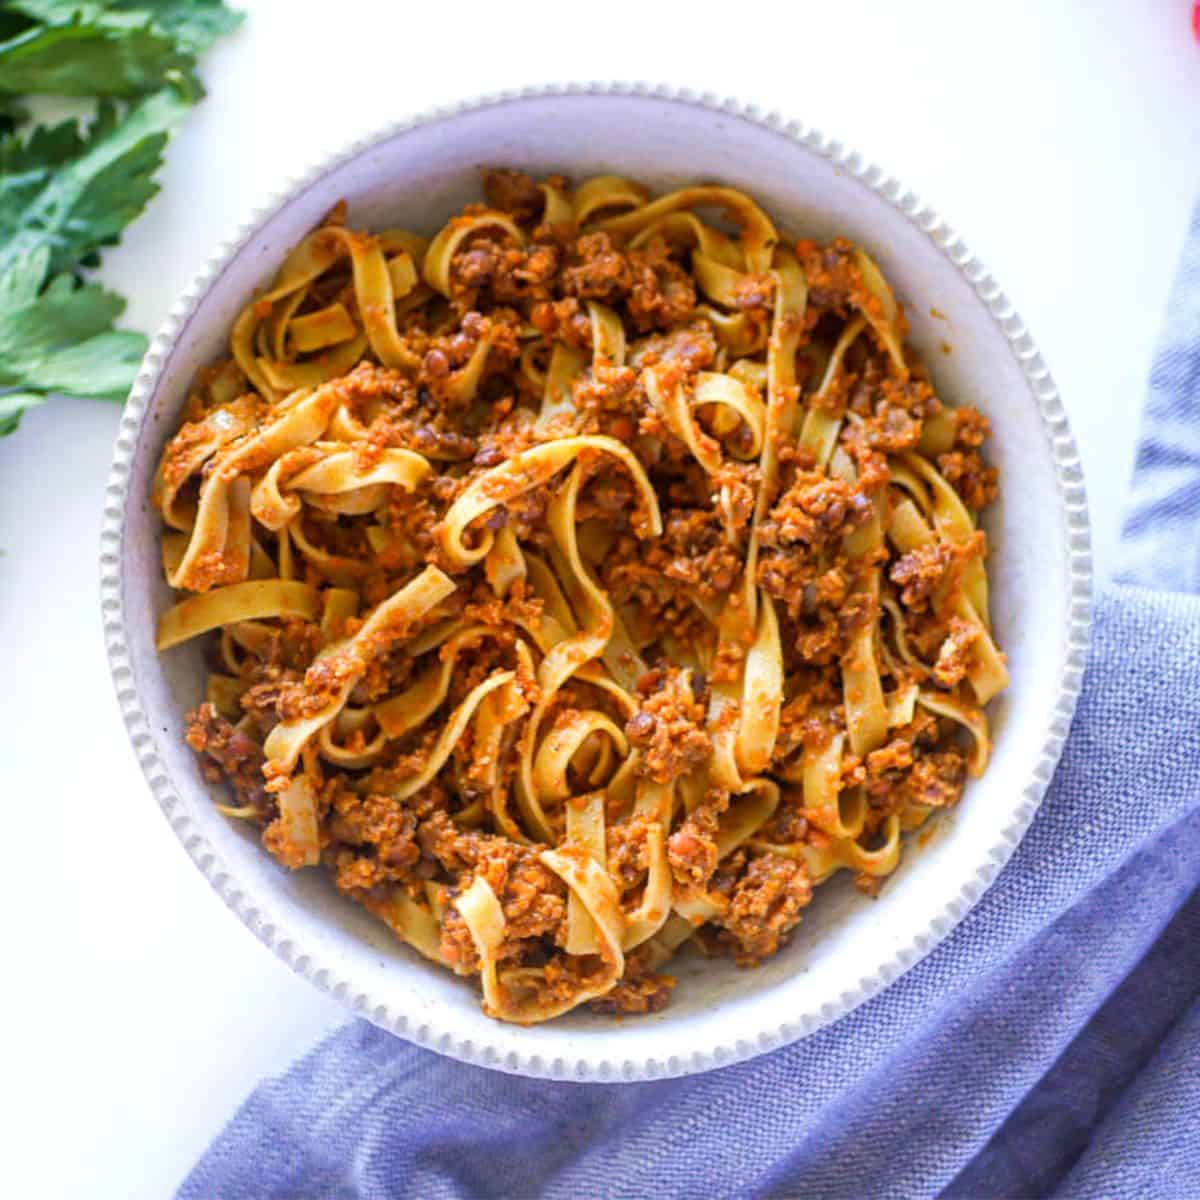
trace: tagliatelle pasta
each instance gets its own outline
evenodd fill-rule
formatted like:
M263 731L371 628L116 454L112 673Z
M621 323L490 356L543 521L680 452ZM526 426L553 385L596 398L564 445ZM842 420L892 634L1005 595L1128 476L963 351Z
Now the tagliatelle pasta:
M403 230L353 231L341 207L288 255L273 282L233 323L229 359L201 372L154 481L166 582L185 594L159 618L159 650L209 637L212 671L186 734L208 773L235 793L223 812L261 827L264 845L286 868L318 867L424 957L478 981L487 1013L514 1022L544 1021L581 1005L628 1014L660 1009L675 981L662 970L686 944L751 965L780 950L819 885L843 870L869 895L900 863L904 835L955 802L990 756L986 705L1008 682L993 632L979 512L996 496L996 475L979 454L988 424L974 409L944 407L907 343L903 310L865 248L785 239L751 196L730 187L692 186L653 199L639 183L607 175L578 184L492 170L484 178L485 204L470 206L427 239Z

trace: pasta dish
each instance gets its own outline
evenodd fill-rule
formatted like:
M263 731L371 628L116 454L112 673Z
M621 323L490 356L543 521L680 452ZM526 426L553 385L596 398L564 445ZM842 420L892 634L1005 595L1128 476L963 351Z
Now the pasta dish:
M690 186L655 198L632 180L606 175L581 182L488 170L483 195L428 239L403 230L355 231L341 205L288 254L273 282L235 320L227 359L200 371L154 481L166 581L184 595L159 620L160 652L206 634L211 674L186 732L208 778L232 789L224 814L260 826L263 845L285 868L317 867L424 957L478 981L489 1016L530 1024L584 1005L611 1013L657 1012L675 982L663 969L684 944L752 966L781 949L820 884L844 869L869 896L899 864L903 835L954 803L990 756L986 705L1008 682L991 630L980 511L997 496L996 472L980 457L989 424L974 408L944 406L906 338L906 318L874 260L850 241L788 241L748 194L722 186Z

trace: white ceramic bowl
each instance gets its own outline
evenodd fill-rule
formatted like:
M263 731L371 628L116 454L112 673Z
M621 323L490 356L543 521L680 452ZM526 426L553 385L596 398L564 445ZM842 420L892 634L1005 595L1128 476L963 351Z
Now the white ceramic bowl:
M990 276L935 213L877 167L813 130L727 102L641 86L590 86L491 97L398 123L323 162L287 187L214 254L154 338L125 411L107 495L102 551L102 600L105 631L119 703L152 792L195 863L238 917L296 971L381 1027L451 1056L521 1074L574 1079L642 1079L689 1073L736 1061L794 1040L841 1016L888 984L943 939L980 896L1015 848L1043 797L1071 718L1085 657L1090 594L1089 535L1079 460L1057 392L1024 326ZM787 232L824 238L840 233L866 245L896 289L943 397L981 407L995 427L990 454L1002 472L1003 497L988 519L997 639L1009 656L1013 686L993 708L995 751L990 768L926 846L913 846L875 904L864 901L843 877L820 889L789 949L754 971L724 962L679 960L680 983L666 1012L617 1022L583 1012L528 1030L489 1021L470 985L418 958L364 911L337 895L322 871L282 871L244 827L220 816L183 736L183 715L201 696L203 672L195 645L157 657L153 643L157 615L171 602L158 565L159 523L148 502L151 476L195 370L224 351L231 322L250 294L270 278L284 254L340 198L349 199L352 224L429 230L478 193L480 166L496 164L581 177L610 170L630 175L660 191L698 180L728 183L750 192Z

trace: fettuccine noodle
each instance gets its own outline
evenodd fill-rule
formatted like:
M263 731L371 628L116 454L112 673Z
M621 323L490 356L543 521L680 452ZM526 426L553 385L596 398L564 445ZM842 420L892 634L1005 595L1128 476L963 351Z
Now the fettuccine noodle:
M187 739L235 796L221 811L261 826L264 845L287 868L318 866L425 958L478 981L489 1015L528 1024L586 1005L608 1013L657 1011L675 982L662 968L688 943L753 965L782 947L818 885L844 869L869 894L899 865L904 835L959 799L967 777L985 770L991 746L985 706L1008 682L994 636L979 512L996 496L996 474L979 456L988 424L974 409L943 407L905 337L904 314L881 270L861 246L788 241L749 195L729 187L691 186L659 197L617 175L570 183L496 170L485 175L485 197L426 239L406 230L354 231L341 206L287 256L272 284L233 323L227 360L201 372L155 478L165 580L184 595L159 618L160 651L207 637L213 666Z

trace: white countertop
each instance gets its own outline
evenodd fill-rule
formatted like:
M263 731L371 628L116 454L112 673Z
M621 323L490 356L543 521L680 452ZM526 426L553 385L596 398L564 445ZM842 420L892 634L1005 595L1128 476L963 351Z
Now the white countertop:
M131 297L128 324L152 331L206 254L265 193L324 149L396 115L493 89L560 80L651 78L737 96L803 119L856 146L932 201L996 273L1036 336L1064 396L1087 471L1100 579L1111 571L1150 356L1200 174L1200 49L1190 40L1190 3L1073 3L849 0L779 5L743 0L715 22L704 7L613 1L578 12L578 35L561 5L399 5L343 0L332 6L281 0L243 0L248 23L206 60L209 94L170 149L162 193L106 263L104 278ZM255 1081L282 1068L343 1019L341 1011L270 956L207 889L151 800L126 741L112 696L99 628L96 557L101 498L118 418L116 407L61 400L33 413L0 448L0 622L7 648L0 791L12 817L3 883L7 936L18 944L6 974L5 1091L18 1110L4 1169L12 1195L167 1196Z

